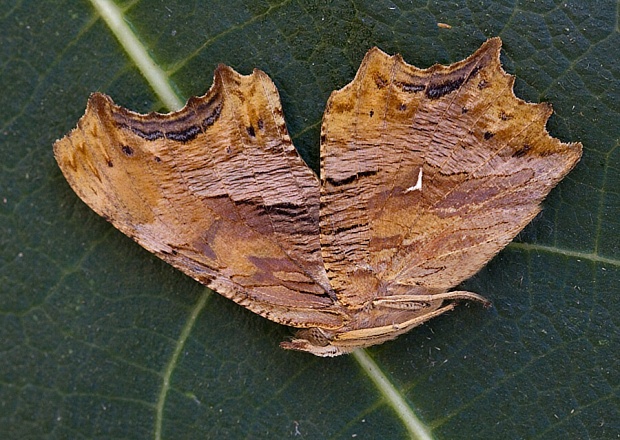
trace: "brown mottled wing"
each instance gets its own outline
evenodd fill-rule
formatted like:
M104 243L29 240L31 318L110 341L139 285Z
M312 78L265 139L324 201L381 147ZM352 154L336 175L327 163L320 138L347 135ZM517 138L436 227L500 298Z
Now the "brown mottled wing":
M581 154L581 144L565 144L547 134L545 124L552 111L550 105L527 103L515 97L512 89L514 78L502 70L499 61L501 41L496 38L488 41L471 57L448 67L437 65L423 71L405 63L400 56L389 56L375 48L367 54L353 82L331 95L323 121L321 145L321 241L323 258L331 283L339 298L346 304L360 305L378 295L443 292L476 273L538 213L542 199L575 165Z
M183 109L175 113L139 115L117 106L105 95L93 94L78 127L55 144L54 152L61 169L75 192L93 209L145 248L197 280L251 310L277 322L295 326L339 327L341 316L333 310L333 295L323 266L319 241L319 182L295 151L286 129L277 90L266 74L258 70L246 77L223 65L215 71L214 84L205 96L191 99Z

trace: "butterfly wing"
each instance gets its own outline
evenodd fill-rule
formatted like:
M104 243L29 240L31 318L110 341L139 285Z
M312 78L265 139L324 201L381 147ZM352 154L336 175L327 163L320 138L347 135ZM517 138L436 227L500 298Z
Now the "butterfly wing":
M499 58L501 41L496 38L488 41L471 57L448 67L437 65L423 71L405 63L400 56L389 56L375 48L367 54L353 82L331 95L323 121L321 142L321 241L323 258L333 288L343 303L358 307L377 297L411 293L430 294L444 292L477 272L539 212L542 199L575 165L581 154L581 144L565 144L547 134L545 124L552 111L548 104L529 104L515 97L512 89L514 78L501 69Z
M503 72L499 63L500 39L490 39L470 58L447 67L437 65L422 71L375 48L368 52L353 82L331 96L324 116L321 138L321 184L294 149L285 126L277 90L269 78L259 70L245 77L222 65L216 71L214 85L204 97L192 99L176 113L140 115L116 106L106 95L94 94L78 127L54 145L55 156L70 185L87 204L144 247L197 280L255 312L280 323L309 329L298 338L282 346L330 356L387 340L454 306L442 304L443 299L459 297L445 292L478 271L536 215L545 196L572 168L581 157L581 143L565 144L549 136L544 127L552 111L549 105L526 103L513 95L513 78ZM465 297L480 299L473 294L457 292Z
M319 182L295 150L287 132L277 90L267 75L257 70L245 77L224 65L215 71L214 84L205 96L191 99L183 109L174 113L140 115L116 106L109 97L96 93L91 96L86 112L75 129L55 144L54 153L62 172L80 198L116 227L148 250L200 282L253 311L277 322L299 327L316 326L335 328L342 324L341 314L333 309L333 294L323 266L319 240Z

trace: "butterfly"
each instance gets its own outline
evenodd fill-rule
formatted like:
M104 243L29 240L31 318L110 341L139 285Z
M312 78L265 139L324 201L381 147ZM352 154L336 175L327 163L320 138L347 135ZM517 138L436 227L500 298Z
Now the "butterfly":
M543 197L577 164L583 149L581 143L563 143L549 135L544 127L553 110L549 104L530 104L513 95L514 78L503 71L499 60L501 40L496 37L485 42L471 57L448 66L437 65L421 70L374 47L368 51L353 81L329 97L322 122L320 144L320 177L303 162L288 134L277 89L269 77L257 68L247 77L222 64L215 71L213 87L203 96L191 98L183 109L169 114L138 114L118 106L106 95L94 92L76 128L54 144L54 156L71 187L86 204L143 247L206 286L265 318L299 329L293 339L280 343L283 348L309 352L321 356L334 356L387 341L432 318L453 309L462 299L490 303L477 293L452 289L477 272L538 214Z

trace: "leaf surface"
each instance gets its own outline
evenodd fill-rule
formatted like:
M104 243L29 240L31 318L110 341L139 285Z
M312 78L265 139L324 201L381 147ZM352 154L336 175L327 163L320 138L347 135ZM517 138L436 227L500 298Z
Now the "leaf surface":
M0 9L0 49L2 93L0 100L0 426L5 438L390 438L617 438L620 434L620 272L620 63L617 2L469 2L273 1L230 1L225 2L119 1L122 30L119 37L90 2L20 2ZM556 112L547 126L551 134L565 141L583 141L585 154L577 167L549 196L539 217L483 270L462 286L492 300L495 308L462 307L388 343L353 355L328 360L278 349L278 342L291 334L288 329L257 316L212 293L136 245L85 206L70 189L53 160L52 143L75 125L92 91L104 91L122 105L140 112L167 109L209 89L216 64L225 63L246 74L256 66L269 74L279 88L290 133L303 158L317 171L320 121L329 93L350 82L366 50L375 45L420 67L457 61L472 53L488 36L502 36L504 68L517 76L515 94L531 102L552 101ZM123 42L132 34L151 63L145 68ZM158 84L146 72L164 80Z

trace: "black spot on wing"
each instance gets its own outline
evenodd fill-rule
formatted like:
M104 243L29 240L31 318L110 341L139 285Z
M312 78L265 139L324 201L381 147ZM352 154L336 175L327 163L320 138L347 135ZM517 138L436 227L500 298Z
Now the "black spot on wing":
M516 158L520 158L525 156L531 149L533 147L529 146L531 145L525 144L523 146L514 152L512 156Z
M133 148L129 147L131 146L124 145L120 147L122 151L126 156L133 156L134 152Z

